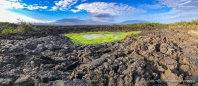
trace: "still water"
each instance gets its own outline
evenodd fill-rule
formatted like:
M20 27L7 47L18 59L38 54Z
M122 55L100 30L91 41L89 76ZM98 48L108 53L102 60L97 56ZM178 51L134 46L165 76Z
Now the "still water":
M109 34L92 34L84 35L81 37L88 39L94 39L98 37L102 37L113 36L116 38L116 36L121 36L123 34L119 33L113 33Z

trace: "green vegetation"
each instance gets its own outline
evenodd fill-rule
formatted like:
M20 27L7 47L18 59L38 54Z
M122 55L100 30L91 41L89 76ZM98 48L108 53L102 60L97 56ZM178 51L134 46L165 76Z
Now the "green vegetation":
M133 34L137 34L141 33L141 31L137 31L125 32L110 32L104 31L106 32L91 32L77 33L65 34L65 36L69 37L72 41L73 42L76 44L97 44L111 42L121 40L127 36ZM99 36L94 37L92 36L97 35ZM84 36L88 36L87 38Z
M198 18L197 20L193 20L189 22L183 21L174 23L169 25L169 28L185 28L194 29L198 29Z
M3 34L16 33L21 32L20 29L7 28L1 31L2 35Z
M6 34L19 33L23 32L36 31L40 31L40 29L33 27L34 26L30 23L28 23L22 20L18 19L19 21L19 25L12 23L4 22L0 23L1 27L0 26L1 29L0 30L2 34Z
M120 25L114 24L110 26L112 27L117 27L132 28L164 28L177 29L175 28L182 29L182 28L189 29L196 29L197 28L198 30L198 18L197 20L193 20L189 22L185 21L178 22L169 24L157 23L142 23L128 24L124 24Z
M161 27L167 27L168 25L168 24L154 23L137 23L133 24L124 24L120 26L122 27L126 27L139 28L148 28Z

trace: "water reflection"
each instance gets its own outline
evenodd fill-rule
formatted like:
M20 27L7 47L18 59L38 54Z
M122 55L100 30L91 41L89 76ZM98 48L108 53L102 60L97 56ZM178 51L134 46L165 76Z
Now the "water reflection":
M108 36L112 36L116 38L113 39L117 39L117 36L119 36L123 35L123 33L115 32L116 33L103 34L90 34L84 35L81 37L88 39L94 39L98 37L103 37L103 38Z

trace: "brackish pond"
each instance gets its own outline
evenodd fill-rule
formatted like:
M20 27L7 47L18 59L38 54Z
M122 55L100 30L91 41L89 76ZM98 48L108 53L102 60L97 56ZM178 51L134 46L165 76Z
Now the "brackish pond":
M132 31L128 32L89 32L77 33L65 34L65 36L69 37L72 41L73 42L76 44L97 44L111 42L121 40L127 36L130 35L134 34L138 34L142 32L140 31Z

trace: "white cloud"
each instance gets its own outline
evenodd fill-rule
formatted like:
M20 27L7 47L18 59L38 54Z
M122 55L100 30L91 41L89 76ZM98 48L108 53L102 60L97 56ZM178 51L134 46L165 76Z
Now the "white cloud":
M159 2L167 6L168 7L175 8L179 8L185 6L185 7L189 5L190 3L192 6L192 1L193 3L198 1L188 0L159 0Z
M145 4L139 6L139 7L152 8L157 8L162 6L165 10L166 12L155 13L151 14L147 14L135 16L134 18L141 19L145 19L149 21L165 23L172 23L180 21L190 21L196 19L198 19L198 8L197 10L198 6L198 0L156 0L159 2L157 3L152 5L151 3L151 5ZM162 9L157 9L160 10ZM166 9L167 8L169 9Z
M9 11L2 8L0 8L0 13L2 13L4 14L0 16L0 22L13 22L14 23L19 21L16 19L21 19L28 22L40 22L41 23L46 21L38 20L22 15L12 12Z
M27 8L27 9L32 10L43 9L47 9L49 7L47 6L39 6L35 4L36 5L29 5Z
M0 0L0 13L2 13L4 14L0 16L0 21L3 22L18 22L17 18L18 19L21 19L28 22L41 22L39 23L45 22L45 21L34 19L30 17L29 17L19 14L6 10L7 9L14 9L12 8L19 9L25 9L32 10L43 9L47 9L47 6L39 6L38 4L28 5L26 3L22 3L22 0Z
M21 9L25 7L27 5L20 2L22 1L16 0L1 0L0 3L0 8L17 8Z
M78 10L72 9L70 10L75 13L76 13L80 11L82 10L76 9Z
M168 7L172 8L173 10L188 11L194 10L198 10L197 7L198 9L198 1L196 0L159 0L160 4L161 2L162 4L167 6Z
M56 11L58 8L58 6L55 6L51 7L50 11Z
M72 8L70 7L78 2L78 0L61 0L59 1L54 1L55 5L56 6L54 6L49 10L53 11L57 10L59 7L59 10L64 11L70 9L68 8Z
M29 10L33 10L42 9L47 9L47 6L40 6L36 4L30 5L25 4L27 3L22 3L22 0L1 0L0 3L0 8L5 8L3 9L10 8L21 9L25 9L25 8Z
M186 20L188 21L193 19L197 19L198 18L197 14L198 16L198 1L196 0L159 0L159 4L160 3L172 9L169 12L161 14L165 17L161 18L161 19L168 20L178 20L176 21Z
M101 2L95 2L91 3L87 3L81 4L75 7L77 8L76 10L72 9L71 11L73 12L77 12L81 10L86 10L87 12L94 13L100 13L98 14L103 13L114 15L130 14L139 13L146 12L146 11L141 9L135 8L131 6L124 4L111 3Z

